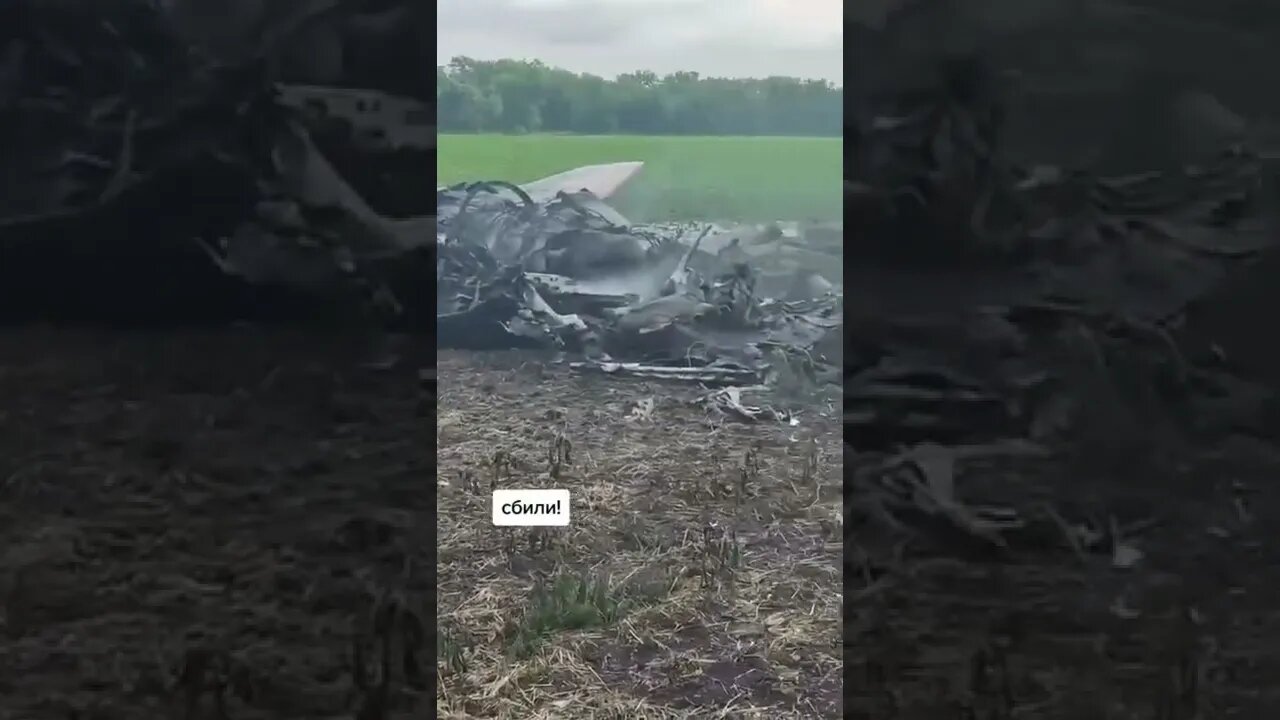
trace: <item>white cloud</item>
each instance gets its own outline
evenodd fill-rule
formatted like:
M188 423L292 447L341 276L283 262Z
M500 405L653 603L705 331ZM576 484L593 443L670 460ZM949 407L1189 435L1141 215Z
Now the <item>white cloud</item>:
M556 66L608 76L637 69L648 69L660 73L691 69L709 75L742 77L776 75L814 77L843 82L843 7L840 0L439 0L437 62L462 54L486 60L506 57L538 59Z

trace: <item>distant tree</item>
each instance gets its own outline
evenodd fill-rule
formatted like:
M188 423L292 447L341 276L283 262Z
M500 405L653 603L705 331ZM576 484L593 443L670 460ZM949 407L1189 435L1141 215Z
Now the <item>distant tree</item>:
M839 136L842 132L843 90L826 81L776 76L762 79L706 78L695 72L679 72L661 76L645 69L623 74L613 80L551 67L541 62L510 60L485 61L458 56L437 69L437 112L441 132L538 132L662 134Z

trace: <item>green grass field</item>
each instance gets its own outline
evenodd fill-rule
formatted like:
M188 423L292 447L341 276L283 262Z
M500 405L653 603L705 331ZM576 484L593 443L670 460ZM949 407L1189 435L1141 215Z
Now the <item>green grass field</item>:
M621 212L636 221L693 220L772 221L777 220L835 220L842 217L842 142L841 138L534 135L516 136L494 135L439 135L437 169L440 184L483 179L527 182L582 165L624 161L644 161L646 167L611 201Z

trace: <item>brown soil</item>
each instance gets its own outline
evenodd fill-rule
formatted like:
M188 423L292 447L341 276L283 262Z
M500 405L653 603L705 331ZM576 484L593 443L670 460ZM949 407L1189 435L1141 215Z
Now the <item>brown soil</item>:
M563 364L532 354L473 355L450 353L439 356L440 393L438 415L441 684L436 705L441 718L754 718L840 718L841 469L839 409L806 412L798 425L730 421L693 402L700 391L691 386L575 373ZM564 487L572 491L571 527L497 529L491 524L490 493L493 488ZM585 602L554 591L558 583L595 589ZM547 597L568 609L550 613Z
M238 331L153 335L10 329L0 332L0 718L254 718L391 717L395 711L426 713L430 681L425 632L430 594L431 461L426 452L430 402L419 394L418 368L430 365L429 347L404 341L400 363L365 364L386 358L383 346L368 338L302 336ZM405 647L385 689L373 680L382 635ZM405 672L402 655L420 655L418 673Z
M969 467L956 486L963 500L1030 511L1046 505L1067 523L1119 524L1144 555L1132 568L1116 568L1109 552L1075 554L1056 537L1019 538L1008 557L994 560L910 527L893 533L854 521L841 548L839 420L810 412L798 426L729 422L692 403L694 388L577 374L543 356L443 354L439 410L422 394L418 374L435 349L404 342L399 363L385 363L385 347L372 339L229 332L159 336L9 329L0 334L0 718L217 718L219 696L228 718L412 717L428 712L431 598L429 414L438 412L439 592L438 711L441 717L539 718L856 717L893 718L1260 718L1280 709L1280 650L1275 599L1280 596L1280 556L1268 531L1280 525L1274 448L1237 439L1210 449L1156 448L1164 471L1146 474L1100 440L1065 473L1061 462ZM498 487L570 487L575 518L570 529L498 531L489 522L488 491ZM527 632L548 582L588 577L612 611L599 622ZM388 684L376 682L385 638L395 652ZM840 587L841 553L850 572L845 598ZM838 655L842 600L847 647Z

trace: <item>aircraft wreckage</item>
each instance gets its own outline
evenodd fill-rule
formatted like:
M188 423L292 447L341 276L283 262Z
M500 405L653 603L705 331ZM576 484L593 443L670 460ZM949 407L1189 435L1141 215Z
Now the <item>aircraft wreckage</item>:
M869 96L847 134L854 161L846 168L845 213L855 242L848 243L848 334L844 382L846 442L863 449L930 443L949 446L1015 437L1055 443L1127 417L1133 425L1112 435L1137 435L1174 423L1204 433L1271 432L1277 380L1275 343L1258 330L1253 310L1273 302L1271 276L1276 265L1276 157L1243 144L1229 145L1189 166L1175 162L1147 171L1112 177L1089 167L1024 166L1003 150L998 97L961 92L985 67L978 63L945 68L931 86Z
M713 224L634 224L589 190L549 192L540 187L531 191L506 182L488 181L455 185L437 191L437 335L439 347L481 349L524 347L563 349L582 358L574 368L744 386L766 380L783 366L800 369L814 382L838 382L844 302L838 283L806 268L805 255L816 252L800 233L778 228L723 228ZM838 242L830 256L839 257Z

